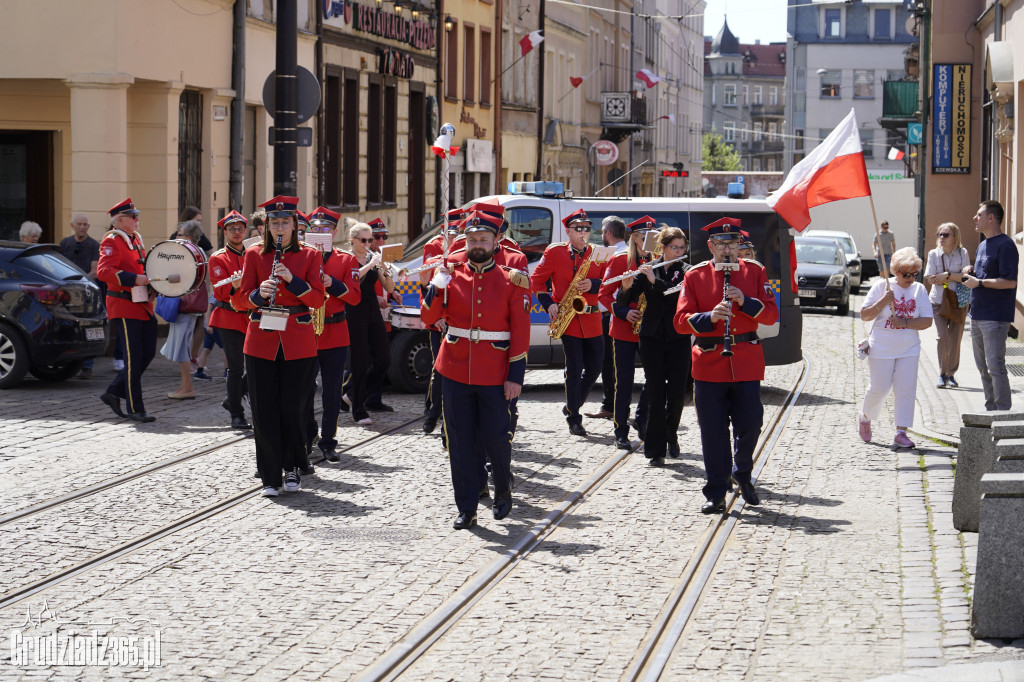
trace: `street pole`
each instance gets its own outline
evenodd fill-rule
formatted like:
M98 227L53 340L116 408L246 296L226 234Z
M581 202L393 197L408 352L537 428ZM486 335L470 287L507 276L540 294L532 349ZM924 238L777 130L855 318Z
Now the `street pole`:
M633 113L634 90L636 69L634 68L635 36L635 10L631 7L630 14L630 32L629 65L629 90L630 124L635 123L632 121ZM634 168L634 150L635 132L629 133L629 158L628 167ZM627 177L625 180L625 197L632 197L632 189L631 180Z
M920 42L921 46L919 62L919 97L922 126L922 133L921 144L918 151L918 167L920 187L919 198L919 217L917 245L919 254L926 253L925 247L926 223L926 183L928 172L928 154L932 152L927 144L928 136L927 132L929 123L928 111L929 103L928 89L930 85L931 64L930 43L931 17L930 2L921 2L924 10L921 20Z
M542 174L543 168L544 128L544 108L545 68L545 49L542 45L539 49L538 62L538 94L537 157L536 173L534 179L538 181L543 180ZM545 27L546 1L540 0L539 5L538 30L543 34Z
M276 65L274 122L275 126L274 161L274 195L296 196L297 192L297 0L278 0L276 40Z
M236 2L234 9L233 24L232 87L235 93L232 103L230 126L229 193L229 208L242 211L242 193L244 177L243 162L243 136L245 113L245 42L246 10L245 3Z

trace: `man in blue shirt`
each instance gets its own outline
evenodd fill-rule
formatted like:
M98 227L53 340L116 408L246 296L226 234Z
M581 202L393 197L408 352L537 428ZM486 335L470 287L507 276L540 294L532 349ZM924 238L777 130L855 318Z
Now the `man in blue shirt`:
M1011 406L1011 392L1005 364L1006 341L1009 325L1014 319L1018 266L1018 251L1012 239L1003 233L1001 225L1005 211L998 201L988 200L981 203L974 219L975 229L986 238L977 249L975 265L964 268L965 284L973 290L970 309L972 339L975 361L982 378L986 410L1009 410Z

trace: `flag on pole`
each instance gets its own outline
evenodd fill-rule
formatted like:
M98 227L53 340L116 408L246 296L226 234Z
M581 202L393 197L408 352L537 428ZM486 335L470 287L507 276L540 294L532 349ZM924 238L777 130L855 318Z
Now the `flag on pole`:
M667 119L670 123L674 123L675 121L675 115L673 114L668 114L662 116L655 120Z
M819 145L791 169L782 186L768 197L767 203L795 229L802 232L810 222L809 208L830 202L871 195L855 113L853 109Z
M537 30L529 33L520 40L521 52L521 56L524 57L536 46L543 42L544 38L541 34L541 31Z
M570 76L569 79L571 84L573 88L578 88L586 78L586 76L580 77L576 77Z
M646 68L644 69L640 69L636 74L636 78L641 80L649 87L653 87L664 78L656 75Z
M891 147L888 153L888 160L894 161L903 159L905 155L903 151L895 147Z

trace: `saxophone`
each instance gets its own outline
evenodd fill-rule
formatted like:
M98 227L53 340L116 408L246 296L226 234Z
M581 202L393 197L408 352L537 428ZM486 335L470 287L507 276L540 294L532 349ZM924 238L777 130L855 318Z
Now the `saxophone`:
M548 336L555 339L560 339L573 319L586 308L586 299L577 292L576 284L585 278L592 260L592 256L582 263L568 286L562 299L558 304L557 315L550 320Z
M632 325L632 333L638 336L642 322L642 317L645 311L647 303L646 296L645 294L641 293L638 299L638 305L636 309L640 316Z
M314 332L316 336L322 335L325 325L326 311L327 303L330 296L325 293L325 299L323 305L313 311L312 318ZM320 271L322 280L324 273L322 267Z

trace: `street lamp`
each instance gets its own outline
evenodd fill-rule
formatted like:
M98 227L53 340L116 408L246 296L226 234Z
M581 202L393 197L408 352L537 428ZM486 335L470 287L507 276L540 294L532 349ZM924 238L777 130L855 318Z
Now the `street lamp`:
M454 23L450 15L446 15L444 21L444 28L446 32L450 32L454 27Z
M401 14L403 7L401 0L395 0L394 5L394 10L396 14Z

